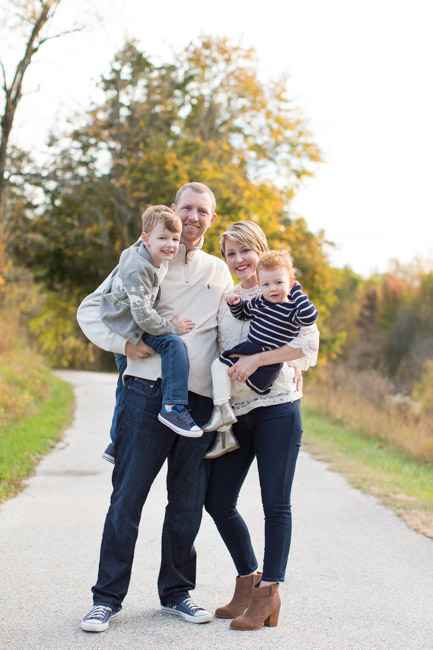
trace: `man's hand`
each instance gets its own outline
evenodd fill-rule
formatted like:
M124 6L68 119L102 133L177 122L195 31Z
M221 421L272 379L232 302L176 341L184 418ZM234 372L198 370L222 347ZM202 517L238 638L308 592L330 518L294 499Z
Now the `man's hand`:
M128 341L125 346L125 355L132 360L136 360L148 357L155 354L154 350L148 346L141 340L137 345L133 345Z
M187 333L192 330L195 326L194 322L188 319L183 319L179 320L179 316L180 315L176 314L173 319L172 322L176 323L177 326L179 331L179 335L182 335Z
M240 297L235 293L230 293L225 296L225 299L227 303L227 304L232 305L238 304L240 301Z

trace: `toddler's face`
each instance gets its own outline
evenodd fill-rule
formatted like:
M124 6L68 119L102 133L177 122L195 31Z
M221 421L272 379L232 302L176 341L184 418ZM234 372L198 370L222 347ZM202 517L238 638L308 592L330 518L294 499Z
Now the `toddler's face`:
M174 233L165 228L163 224L161 222L149 233L142 232L142 240L152 258L154 264L158 267L160 266L161 262L172 259L176 254L178 250L180 241L180 233Z
M273 270L268 270L260 269L259 274L259 285L265 299L272 303L276 304L287 300L287 297L290 291L290 279L288 271L284 267L280 267Z

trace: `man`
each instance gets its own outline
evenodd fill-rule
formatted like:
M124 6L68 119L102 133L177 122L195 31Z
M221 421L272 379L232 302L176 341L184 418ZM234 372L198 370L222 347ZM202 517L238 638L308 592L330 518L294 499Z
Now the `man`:
M86 336L98 346L116 353L125 353L128 359L118 416L111 504L106 517L101 546L98 578L93 590L94 606L81 622L81 629L95 632L104 631L118 614L128 589L141 512L149 490L163 463L168 460L167 488L168 500L162 534L162 556L157 588L163 610L194 623L209 622L211 614L193 603L188 592L195 587L196 555L193 544L200 525L207 481L208 466L203 458L215 435L210 432L197 439L179 436L159 422L157 417L161 407L161 358L141 342L134 346L118 335L108 330L99 319L100 294L111 280L110 275L97 290L82 302L78 311L78 321ZM162 283L158 312L170 321L177 313L182 319L184 309L195 324L194 330L183 336L190 358L189 387L189 404L193 418L200 425L208 421L212 408L210 367L212 360L218 356L216 336L216 315L222 294L233 286L232 279L224 262L201 251L203 235L216 219L214 194L202 183L188 183L179 189L172 207L182 221L181 242L177 256L170 262L169 269Z

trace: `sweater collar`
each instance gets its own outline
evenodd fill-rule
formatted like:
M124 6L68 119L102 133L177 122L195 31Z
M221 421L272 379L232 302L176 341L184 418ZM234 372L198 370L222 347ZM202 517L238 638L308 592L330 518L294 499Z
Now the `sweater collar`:
M182 261L183 263L187 264L189 260L192 260L198 252L202 249L204 241L204 237L202 236L197 246L193 248L187 252L184 244L180 243L178 251L174 259L178 261Z

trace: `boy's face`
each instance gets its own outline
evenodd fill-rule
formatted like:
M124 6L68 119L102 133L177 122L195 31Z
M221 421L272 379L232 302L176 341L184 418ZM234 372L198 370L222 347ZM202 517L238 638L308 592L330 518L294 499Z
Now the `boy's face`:
M176 254L178 250L180 241L180 233L175 233L170 231L160 222L156 227L152 229L150 233L142 232L142 241L152 258L153 263L156 267L160 266L161 262L172 259Z
M290 275L285 267L278 267L277 269L269 270L260 269L258 278L260 288L265 299L272 303L276 304L287 300L287 297L290 291Z

